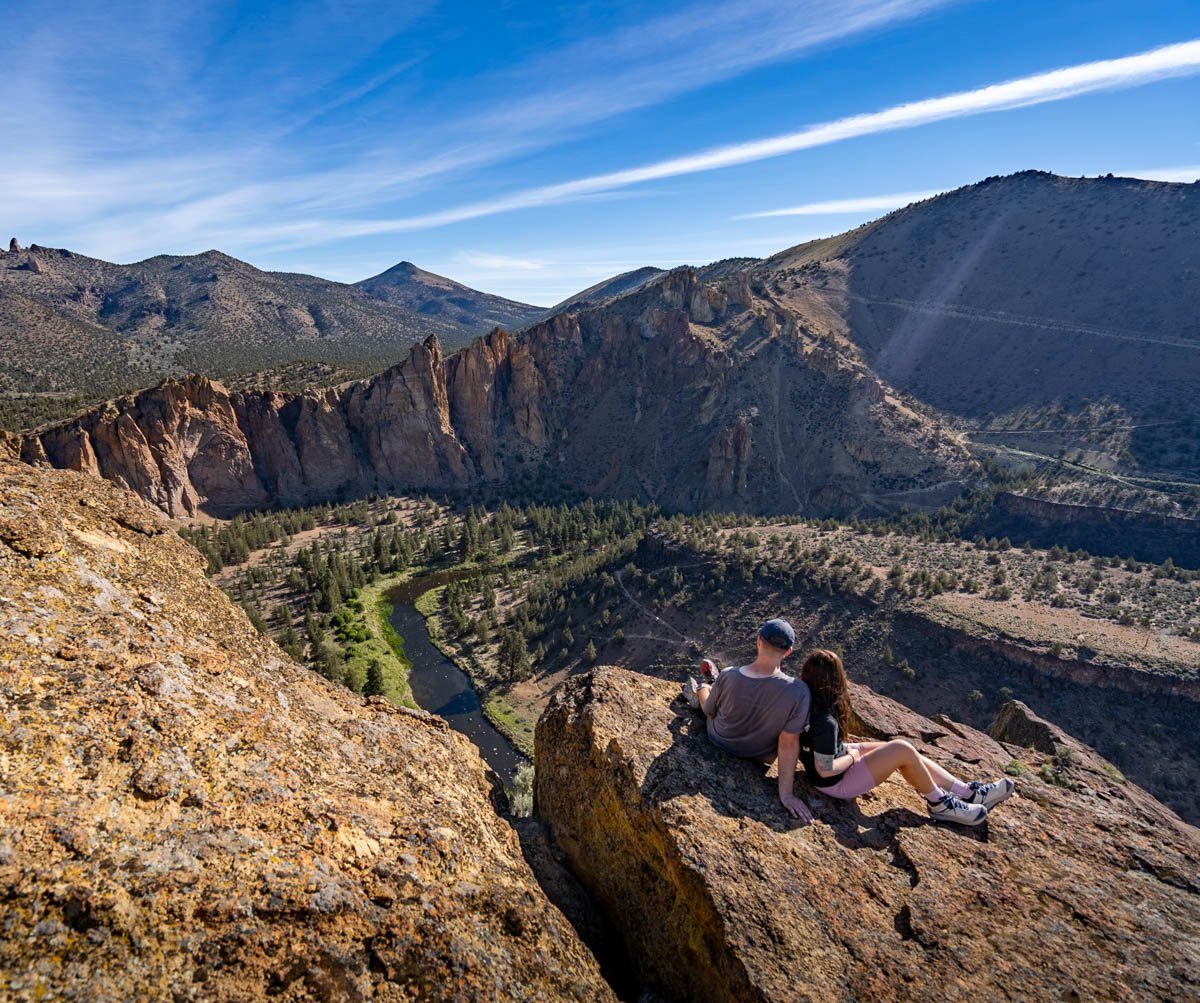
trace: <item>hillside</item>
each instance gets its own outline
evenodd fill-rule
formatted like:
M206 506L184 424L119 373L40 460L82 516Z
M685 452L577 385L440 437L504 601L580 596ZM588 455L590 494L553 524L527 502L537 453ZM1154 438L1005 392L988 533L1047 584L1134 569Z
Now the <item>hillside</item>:
M985 180L900 210L846 234L792 248L768 259L755 269L783 305L803 316L828 338L853 350L886 383L956 418L979 446L1059 456L1091 467L1154 477L1200 481L1200 313L1200 186L1116 178L1072 179L1033 171Z
M520 329L544 312L542 308L477 291L445 277L422 270L410 262L404 261L377 275L354 284L374 298L427 317L448 321L472 335L483 334L495 327L503 327L510 330Z
M360 375L381 369L404 357L412 345L435 333L450 346L459 346L501 322L508 323L533 309L481 293L402 264L412 273L407 287L386 280L396 269L358 287L298 274L266 272L216 251L190 256L162 255L129 265L118 265L59 249L34 247L0 254L0 394L49 394L73 392L102 397L151 384L168 375L200 373L215 377L258 371L269 387L273 370L299 362L336 364Z
M0 938L0 997L7 1000L338 1000L440 998L519 1000L613 999L589 951L540 889L511 828L491 807L495 790L476 749L438 718L352 694L293 663L203 576L200 557L132 496L92 477L0 463L0 709L0 786L0 884L5 890L4 937Z

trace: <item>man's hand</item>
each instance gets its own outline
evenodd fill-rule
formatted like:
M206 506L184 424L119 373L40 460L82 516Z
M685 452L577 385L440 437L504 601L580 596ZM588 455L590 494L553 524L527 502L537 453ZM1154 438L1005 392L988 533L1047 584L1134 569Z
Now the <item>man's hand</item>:
M792 817L808 822L812 822L814 818L808 806L801 800L793 795L780 795L780 801Z

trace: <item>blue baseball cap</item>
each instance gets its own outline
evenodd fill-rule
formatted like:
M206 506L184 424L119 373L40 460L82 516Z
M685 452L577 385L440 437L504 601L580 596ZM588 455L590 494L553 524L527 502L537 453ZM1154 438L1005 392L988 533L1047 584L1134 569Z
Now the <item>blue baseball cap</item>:
M760 628L758 634L765 641L773 646L782 650L792 649L795 645L796 636L794 630L788 621L780 618L776 618L767 621Z

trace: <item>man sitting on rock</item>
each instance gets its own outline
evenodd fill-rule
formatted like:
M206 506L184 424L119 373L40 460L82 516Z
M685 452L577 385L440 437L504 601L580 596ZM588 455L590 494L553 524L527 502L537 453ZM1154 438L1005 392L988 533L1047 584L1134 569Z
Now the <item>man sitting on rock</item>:
M807 728L811 701L809 689L805 683L782 672L780 662L792 652L796 633L787 621L776 618L763 623L756 638L757 657L747 665L719 670L711 660L705 659L701 664L702 681L689 677L682 688L689 705L703 711L707 718L707 734L712 743L730 754L767 763L778 759L778 788L780 801L793 817L811 821L813 817L807 806L794 795L794 781L799 752L799 736Z

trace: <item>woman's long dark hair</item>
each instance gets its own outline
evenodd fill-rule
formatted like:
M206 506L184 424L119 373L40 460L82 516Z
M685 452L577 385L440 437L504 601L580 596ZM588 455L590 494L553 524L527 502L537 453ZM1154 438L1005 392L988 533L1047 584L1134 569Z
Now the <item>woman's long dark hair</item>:
M836 653L825 649L816 649L808 655L801 669L800 678L808 685L811 692L814 708L830 712L837 722L843 739L849 734L851 706L848 685L842 661Z

